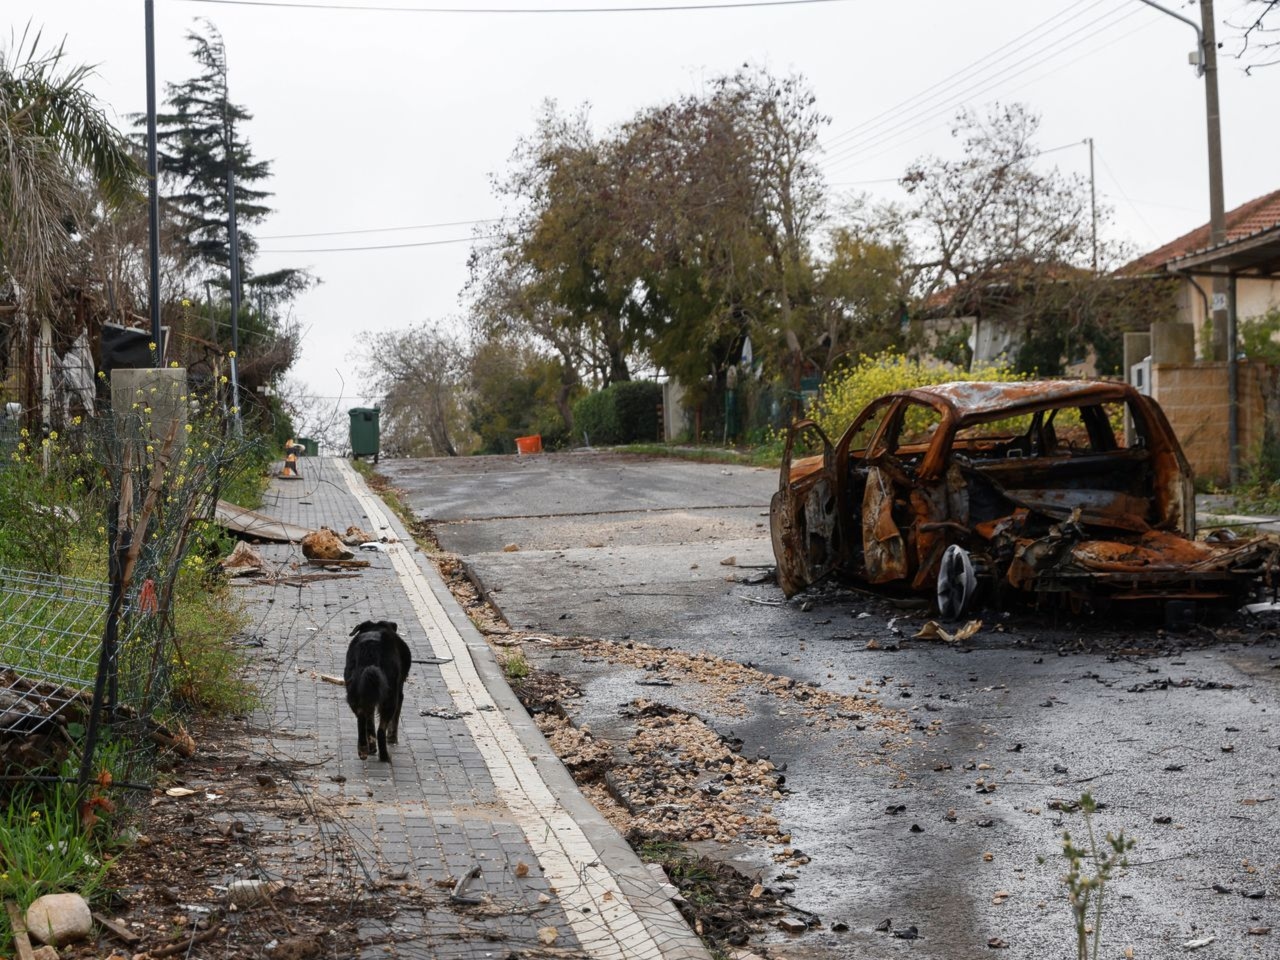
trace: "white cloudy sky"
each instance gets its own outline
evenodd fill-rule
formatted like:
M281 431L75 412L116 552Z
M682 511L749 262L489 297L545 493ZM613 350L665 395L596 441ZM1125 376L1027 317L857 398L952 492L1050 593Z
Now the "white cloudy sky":
M157 70L161 86L194 73L184 35L198 16L213 20L225 37L232 97L256 115L246 132L259 156L273 160L274 215L256 231L263 250L256 267L309 266L324 282L295 305L307 333L298 373L311 389L343 407L369 400L357 376L354 334L456 315L465 275L466 242L320 253L318 248L369 247L467 238L472 225L396 229L486 219L500 212L489 185L547 97L571 107L587 101L600 127L624 120L640 108L702 87L706 80L748 62L807 76L831 121L824 163L829 183L891 197L903 166L921 153L951 154L950 120L959 106L1023 100L1042 115L1041 148L1096 141L1098 191L1115 209L1114 236L1146 251L1208 219L1204 87L1186 58L1196 41L1192 29L1136 0L831 0L786 6L654 12L480 12L480 8L674 6L675 0L339 0L360 10L328 10L156 0ZM143 1L133 0L7 0L9 24L42 26L47 38L63 38L71 59L99 65L92 89L120 118L145 108ZM1231 55L1240 31L1220 25L1222 118L1227 208L1280 187L1279 66L1247 75ZM1039 162L1087 174L1088 150L1079 145L1047 154ZM1243 0L1217 0L1218 21L1243 21ZM392 12L368 9L377 6L458 7L468 12ZM1198 20L1198 3L1163 1Z

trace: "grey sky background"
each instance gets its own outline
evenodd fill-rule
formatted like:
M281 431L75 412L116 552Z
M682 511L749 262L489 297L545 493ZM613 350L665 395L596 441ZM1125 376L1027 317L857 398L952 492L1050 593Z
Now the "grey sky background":
M1136 0L846 0L790 6L688 11L581 13L425 13L291 9L156 0L158 87L195 74L185 35L199 16L214 21L226 40L231 97L255 115L245 132L259 157L273 160L274 216L255 230L262 249L256 267L309 266L324 282L294 306L307 334L296 378L341 410L373 399L357 373L357 334L458 316L469 243L331 252L319 249L463 240L484 224L364 233L336 233L480 220L501 215L489 175L503 172L517 138L531 131L542 101L551 97L568 109L587 102L600 130L749 62L806 76L830 122L822 162L834 200L845 190L864 190L888 200L901 195L893 181L920 154L958 155L950 127L958 108L1024 101L1043 116L1038 146L1050 150L1037 163L1088 175L1087 136L1096 140L1098 196L1115 210L1106 234L1143 253L1209 219L1203 83L1186 60L1196 41L1192 29ZM145 108L143 0L9 0L10 25L43 27L46 41L64 38L70 60L98 64L92 88L120 120ZM1227 209L1280 187L1280 65L1247 76L1233 55L1240 32L1221 23L1245 21L1243 0L1217 0ZM667 0L381 0L380 6L539 7L666 5ZM1197 3L1164 1L1197 21Z

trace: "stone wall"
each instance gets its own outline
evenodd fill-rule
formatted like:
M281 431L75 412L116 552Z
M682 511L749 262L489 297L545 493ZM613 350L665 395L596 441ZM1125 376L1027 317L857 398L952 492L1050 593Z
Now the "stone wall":
M1153 364L1151 394L1163 408L1197 477L1223 484L1229 481L1227 364L1223 362ZM1259 361L1239 363L1239 446L1242 471L1257 457L1266 433L1267 417L1275 418L1280 412L1280 369Z

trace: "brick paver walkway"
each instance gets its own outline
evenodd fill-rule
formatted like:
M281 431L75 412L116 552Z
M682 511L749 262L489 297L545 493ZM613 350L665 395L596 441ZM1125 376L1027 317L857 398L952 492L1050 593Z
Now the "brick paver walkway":
M363 925L364 957L459 958L531 955L636 958L704 958L708 955L669 901L669 892L583 797L510 691L489 649L404 529L348 464L335 458L303 459L301 479L273 481L263 513L306 527L327 526L341 532L352 524L390 541L383 550L359 552L371 565L354 576L241 589L264 645L259 659L267 691L265 747L309 770L308 788L340 815L338 825L358 853L360 869L398 900L393 922ZM356 754L355 720L345 703L343 687L324 678L341 677L350 630L364 619L397 621L417 660L411 672L392 764L360 760ZM318 572L305 564L298 545L265 545L259 549L282 575ZM482 905L462 909L449 903L450 884L478 866L480 872L464 892L485 897Z

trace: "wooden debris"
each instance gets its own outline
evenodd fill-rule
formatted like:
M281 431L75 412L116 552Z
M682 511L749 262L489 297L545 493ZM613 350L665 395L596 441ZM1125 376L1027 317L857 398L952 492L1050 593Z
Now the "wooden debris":
M33 960L33 952L22 914L17 905L12 901L5 901L5 907L9 918L11 931L16 952L17 960Z

